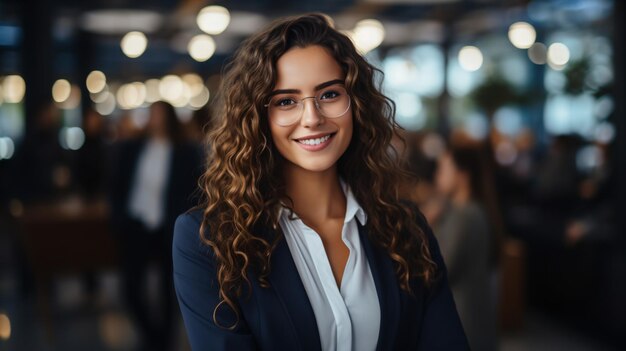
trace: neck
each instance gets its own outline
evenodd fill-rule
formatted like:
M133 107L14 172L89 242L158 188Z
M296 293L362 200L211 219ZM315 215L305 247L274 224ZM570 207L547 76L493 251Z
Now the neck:
M291 165L284 168L283 173L286 184L286 194L292 199L295 213L306 223L318 223L330 219L345 218L346 199L340 184L339 177L335 166L325 171L319 172L313 172Z
M471 193L469 187L464 186L460 186L455 193L452 198L452 203L456 205L464 205L468 203L471 199Z

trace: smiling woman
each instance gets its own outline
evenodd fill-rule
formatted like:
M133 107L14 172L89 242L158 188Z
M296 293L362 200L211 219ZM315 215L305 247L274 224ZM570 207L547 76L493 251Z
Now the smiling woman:
M346 150L352 138L353 125L350 98L343 85L344 75L340 66L326 49L317 45L302 48L296 47L286 52L277 62L277 80L275 90L270 94L274 96L268 106L268 116L272 139L280 154L288 161L284 167L284 172L295 173L295 167L308 171L327 172L337 173L336 163ZM303 94L308 98L302 98Z
M200 182L205 201L177 219L173 244L174 280L179 303L193 350L385 350L424 349L467 350L468 346L447 281L446 269L432 231L417 207L399 200L398 184L403 172L388 151L395 127L393 103L378 91L373 81L376 70L358 53L350 39L333 28L325 15L313 14L275 21L269 28L246 41L236 53L223 80L219 127L209 135L211 150L204 176Z

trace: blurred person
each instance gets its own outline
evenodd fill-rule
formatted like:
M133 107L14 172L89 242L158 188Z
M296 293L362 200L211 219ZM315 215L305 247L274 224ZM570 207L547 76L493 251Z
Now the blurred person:
M184 141L181 125L172 105L161 100L150 105L149 117L144 136L122 142L118 147L112 178L111 201L112 224L120 245L124 294L131 313L140 330L145 350L168 350L171 346L175 323L171 257L171 245L173 226L176 215L193 204L192 194L197 182L201 161L199 148ZM145 293L149 264L157 264L161 284L158 293L161 303L151 306Z
M446 203L433 224L448 271L448 277L461 320L472 350L495 350L497 345L496 328L496 312L495 293L492 288L493 270L493 262L495 254L493 232L485 205L484 165L479 151L466 147L452 147L440 157L435 176L435 180L438 191L445 197Z
M417 132L407 133L407 149L405 156L408 170L412 176L402 191L403 194L406 194L407 198L416 203L426 218L430 222L440 206L441 198L437 192L434 182L434 175L436 168L436 159L426 155L424 151L424 143L427 138L433 136L427 133Z
M580 185L583 178L577 166L576 156L582 142L581 137L574 135L559 135L553 137L547 150L537 163L533 176L530 181L529 190L526 195L528 203L509 218L510 226L520 238L542 250L552 247L560 249L564 248L564 234L570 218L583 201L580 196Z
M389 149L395 126L392 102L377 90L374 77L377 71L357 51L349 38L333 28L325 14L313 14L277 20L267 29L245 41L235 55L223 81L219 126L209 135L211 149L206 170L200 182L205 197L200 205L177 218L173 241L174 283L192 350L416 350L468 350L468 346L447 281L446 268L431 229L415 205L399 200L398 180L402 172Z

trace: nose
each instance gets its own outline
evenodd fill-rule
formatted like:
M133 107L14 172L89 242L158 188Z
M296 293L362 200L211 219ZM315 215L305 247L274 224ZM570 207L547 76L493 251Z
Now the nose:
M315 104L315 97L307 97L302 100L302 116L300 122L303 127L310 127L317 126L323 123L323 116L319 112ZM310 103L307 104L307 100L310 100Z

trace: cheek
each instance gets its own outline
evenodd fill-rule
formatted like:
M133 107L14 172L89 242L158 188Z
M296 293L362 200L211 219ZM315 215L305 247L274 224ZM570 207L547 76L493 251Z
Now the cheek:
M352 139L353 135L353 123L354 117L350 114L350 118L346 119L346 121L341 127L345 134L345 139L344 143L346 144L344 150L345 152L345 149L350 143Z
M274 125L271 123L269 124L271 136L271 141L282 156L286 156L287 149L289 146L289 136L291 132L291 128L287 128Z

